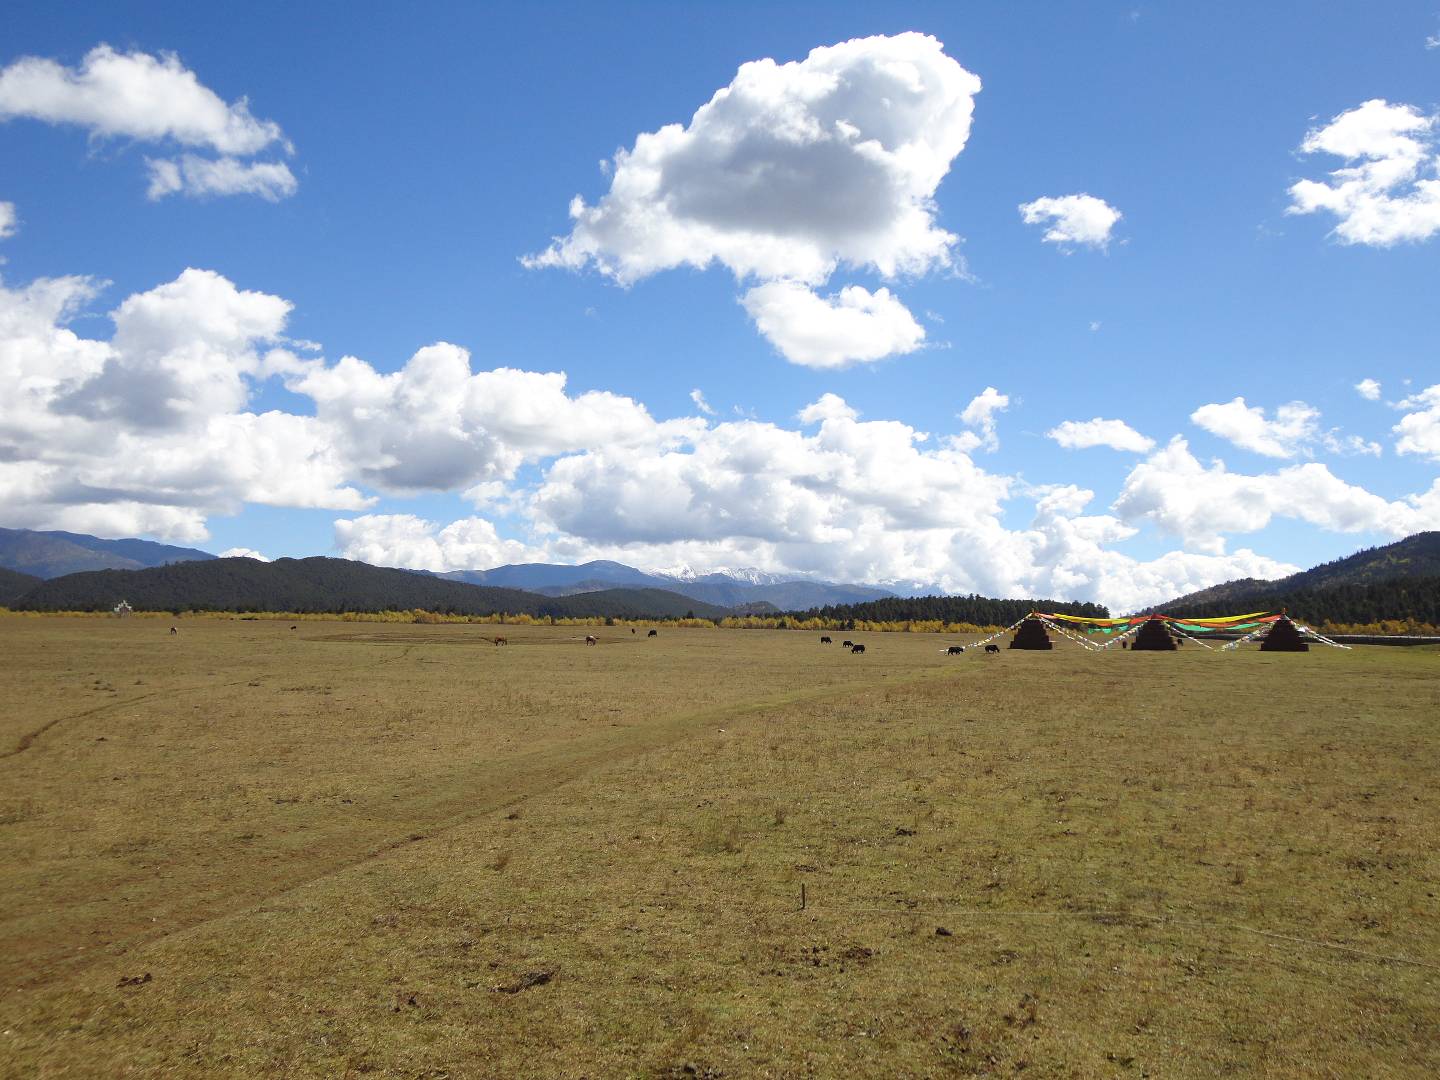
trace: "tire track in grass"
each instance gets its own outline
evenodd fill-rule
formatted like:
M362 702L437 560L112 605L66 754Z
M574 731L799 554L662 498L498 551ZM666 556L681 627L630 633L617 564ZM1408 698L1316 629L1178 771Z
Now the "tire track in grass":
M140 703L162 695L176 695L239 685L247 680L242 679L221 683L212 683L196 686L154 690L128 699L112 701L86 710L54 718L20 738L14 748L0 753L0 760L14 757L30 749L41 736L62 723L83 719L106 711Z
M112 936L109 949L31 966L24 977L6 989L37 989L114 958L117 952L129 952L280 901L285 896L384 857L411 844L430 840L536 795L547 794L594 771L685 740L722 721L729 722L805 704L962 676L968 668L926 668L905 678L888 671L867 681L833 684L820 690L790 692L747 703L717 706L695 712L680 714L653 723L603 731L581 746L544 747L452 776L439 792L428 779L422 787L396 794L420 817L432 812L430 821L410 827L402 834L338 837L324 830L307 831L311 850L325 851L349 842L350 850L328 858L323 857L266 887L247 889L232 877L216 884L233 886L229 892L218 890L194 895L192 918L179 917L168 927Z

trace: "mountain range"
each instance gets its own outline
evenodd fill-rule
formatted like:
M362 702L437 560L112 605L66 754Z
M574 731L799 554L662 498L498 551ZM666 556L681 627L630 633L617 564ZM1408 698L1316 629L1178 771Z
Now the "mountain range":
M657 590L679 594L702 604L753 611L805 609L833 604L856 603L896 595L883 588L772 574L752 568L698 575L687 570L665 573L644 571L618 562L599 560L577 565L535 563L506 565L486 570L459 570L432 575L467 584L522 590L555 598L622 588ZM83 571L105 570L136 570L189 561L212 560L218 557L208 552L137 539L108 540L70 532L0 529L0 567L47 579Z
M883 588L786 577L750 570L703 574L646 572L618 562L599 560L576 565L534 563L506 565L483 571L453 571L438 576L473 584L516 588L551 596L568 596L622 587L660 589L721 607L760 610L767 604L777 610L801 610L833 604L857 603L896 595Z
M38 531L0 528L0 567L46 579L82 571L109 569L135 570L184 561L216 559L216 555L196 549L172 546L139 539L108 540L89 535L58 531Z

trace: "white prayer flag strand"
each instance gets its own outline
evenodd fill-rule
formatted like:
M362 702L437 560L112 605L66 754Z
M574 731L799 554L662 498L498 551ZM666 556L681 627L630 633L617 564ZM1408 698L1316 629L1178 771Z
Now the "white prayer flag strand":
M1037 614L1037 617L1042 624L1092 651L1098 651L1100 647L1064 629L1056 623Z
M1169 627L1177 634L1194 642L1204 648L1213 651L1213 647L1193 636L1181 630L1172 622Z
M1351 647L1334 641L1320 634L1307 626L1296 624L1297 628L1301 633L1306 634L1329 646L1341 649L1349 650Z
M1260 626L1244 636L1223 646L1222 651L1235 650L1239 645L1247 643L1259 635L1267 629L1267 626Z
M1305 625L1294 623L1298 632L1331 647L1350 650L1351 647L1331 640ZM1241 638L1224 646L1226 650L1234 649L1239 645L1247 643L1261 634L1274 629L1275 623L1260 627Z
M1029 617L1028 615L1012 625L996 632L989 637L965 647L967 650L979 648L993 641L997 638L1019 627Z
M1142 623L1137 623L1119 635L1106 642L1098 648L1102 651L1124 640L1137 633L1144 624Z

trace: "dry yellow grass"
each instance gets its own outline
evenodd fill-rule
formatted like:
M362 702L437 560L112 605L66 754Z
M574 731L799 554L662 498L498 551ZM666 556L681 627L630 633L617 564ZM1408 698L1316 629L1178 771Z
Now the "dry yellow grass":
M178 636L150 621L0 619L0 867L0 1068L12 1075L563 1076L1428 1076L1440 1071L1439 655L1431 650L1318 651L1304 656L1205 653L941 655L934 636L866 634L867 655L851 656L805 632L602 630L600 647L584 647L582 629L505 628L506 648L483 643L495 627L180 622Z

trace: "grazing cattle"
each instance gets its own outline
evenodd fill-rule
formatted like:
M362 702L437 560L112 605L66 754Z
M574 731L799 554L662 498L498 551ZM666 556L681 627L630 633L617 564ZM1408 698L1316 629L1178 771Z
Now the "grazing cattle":
M637 633L636 628L632 627L631 626L630 631L633 635Z
M646 637L657 637L659 632L655 629L650 629Z
M598 638L588 634L585 638L585 644L589 646L598 645Z
M987 644L985 647L985 652L998 654L1000 651L1000 647L995 644Z
M820 639L820 643L824 644L828 644L832 643L831 637L827 636L822 636Z
M947 655L959 655L964 653L964 646L950 646L947 651Z
M850 640L847 639L842 642L842 647L852 647L854 643Z
M178 634L178 631L176 627L172 626L169 632L173 635Z
M851 648L851 652L854 654L864 654L866 647L864 644L854 644Z
M493 640L493 644L498 647L508 645L508 639L505 637L495 637Z
M290 628L291 631L294 631L298 629L298 625L292 625Z

